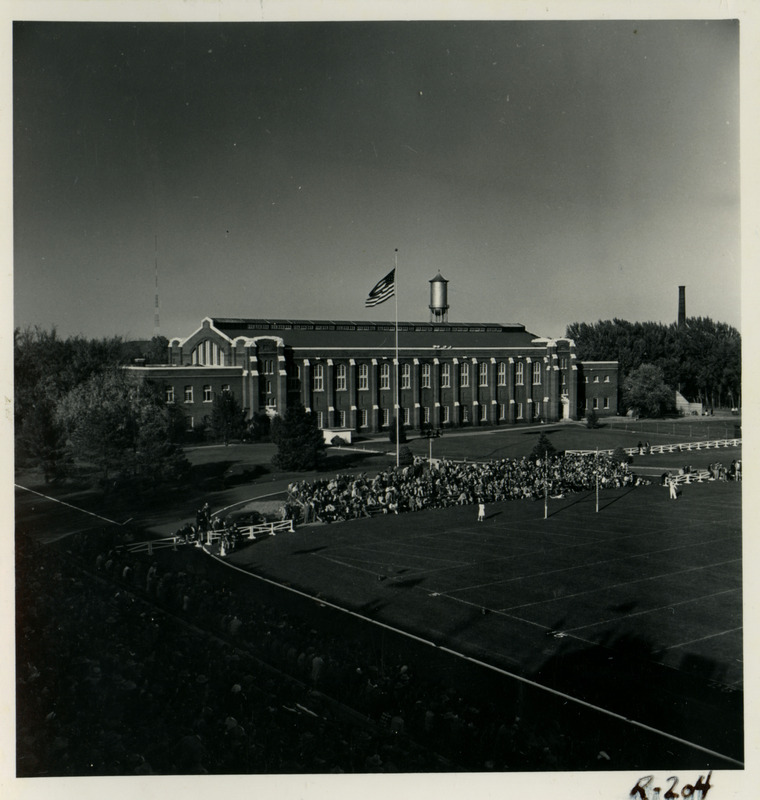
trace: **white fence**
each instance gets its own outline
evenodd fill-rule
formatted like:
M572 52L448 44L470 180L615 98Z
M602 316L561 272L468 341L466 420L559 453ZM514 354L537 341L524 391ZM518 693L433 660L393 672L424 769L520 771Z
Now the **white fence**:
M652 445L641 454L669 453L677 453L742 446L742 438L733 438L702 441L656 445ZM598 450L566 450L567 454L593 454L597 453L609 455L614 454L614 449L602 449ZM638 446L622 448L627 455L639 455L640 451Z
M127 548L130 553L146 552L151 555L154 550L170 548L176 550L179 545L191 544L197 547L209 546L221 539L223 531L209 530L202 536L187 542L184 537L176 536L130 544ZM238 527L237 532L250 542L261 536L273 536L281 532L294 532L295 528L293 520L283 521Z

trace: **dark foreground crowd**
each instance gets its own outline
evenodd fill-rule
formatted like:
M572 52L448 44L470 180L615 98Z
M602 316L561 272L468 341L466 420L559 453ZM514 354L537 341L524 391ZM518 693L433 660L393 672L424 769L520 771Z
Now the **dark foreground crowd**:
M372 477L364 475L342 475L313 482L294 482L288 488L291 501L290 512L297 518L330 522L369 516L375 513L399 513L468 504L500 502L509 500L542 498L546 490L553 497L595 488L598 479L600 489L616 488L650 482L630 472L628 464L606 455L564 454L542 459L504 459L486 463L440 461L431 465L420 458L411 466L386 470Z
M217 573L182 569L176 553L165 552L162 564L126 551L109 531L67 540L65 547L40 547L21 534L17 538L17 742L18 776L127 775L131 774L332 773L582 769L609 768L623 739L596 726L585 726L580 740L557 714L531 713L515 688L502 690L485 700L434 676L425 664L378 652L377 644L358 632L316 630L312 621L253 598ZM206 556L194 548L183 551L206 563Z

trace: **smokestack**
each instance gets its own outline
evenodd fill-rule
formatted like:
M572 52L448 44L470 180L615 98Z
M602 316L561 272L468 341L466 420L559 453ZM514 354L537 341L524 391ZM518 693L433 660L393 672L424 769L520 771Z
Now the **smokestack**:
M678 317L678 326L681 327L685 324L686 318L685 290L685 286L679 286L679 294Z

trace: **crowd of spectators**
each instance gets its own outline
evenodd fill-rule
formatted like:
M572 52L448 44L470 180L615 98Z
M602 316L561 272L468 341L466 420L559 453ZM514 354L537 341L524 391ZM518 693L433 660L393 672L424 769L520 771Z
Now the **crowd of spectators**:
M626 462L606 455L564 454L541 459L504 459L484 463L441 461L432 464L418 458L413 465L385 470L371 478L366 475L341 475L312 482L300 481L289 484L289 513L309 522L312 518L325 522L353 519L378 513L398 513L459 505L542 498L545 492L554 497L595 488L597 481L600 489L617 488L649 482L632 472Z
M313 620L252 597L216 575L179 570L168 550L162 563L130 552L107 532L68 540L65 550L42 547L18 536L17 628L17 698L18 772L19 776L120 775L132 774L397 772L582 769L597 768L600 741L589 734L581 745L554 715L532 714L508 690L483 703L463 688L438 679L406 657L378 652L376 642L360 634L317 629ZM193 548L194 558L207 558Z

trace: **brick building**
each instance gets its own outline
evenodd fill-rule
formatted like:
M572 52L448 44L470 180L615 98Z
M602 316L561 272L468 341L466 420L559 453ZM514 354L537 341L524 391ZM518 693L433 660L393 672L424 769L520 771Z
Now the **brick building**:
M522 324L449 323L444 279L439 274L431 282L430 321L398 323L398 373L395 368L396 326L394 322L206 318L188 337L170 339L169 365L132 367L163 386L167 402L180 403L191 427L198 427L211 413L215 395L227 390L237 395L249 418L258 413L282 414L290 403L300 403L318 416L320 427L375 433L388 428L394 417L397 373L401 424L418 430L424 423L435 427L488 426L577 419L593 408L599 416L617 414L618 371L616 362L578 362L573 340L541 338L527 331Z

